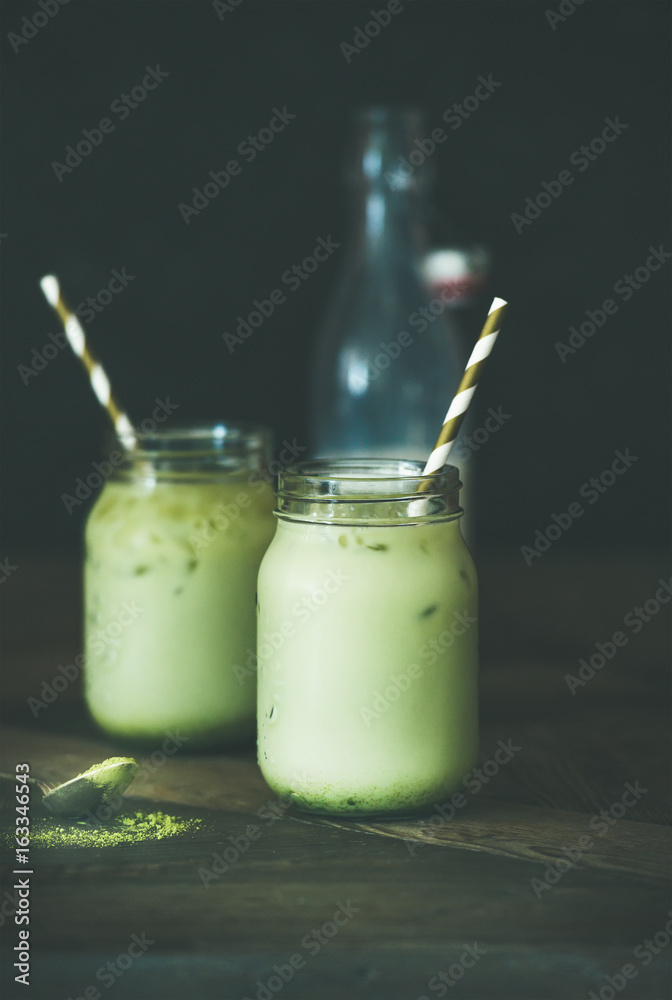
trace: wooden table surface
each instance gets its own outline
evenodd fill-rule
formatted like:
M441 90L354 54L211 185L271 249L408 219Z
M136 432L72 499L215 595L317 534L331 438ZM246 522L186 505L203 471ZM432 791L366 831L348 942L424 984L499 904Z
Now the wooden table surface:
M664 606L636 631L622 623L631 610L651 599L668 572L663 559L641 554L564 558L549 554L528 569L517 554L481 562L481 762L491 761L501 742L512 750L479 790L466 791L463 806L411 821L359 822L307 817L282 807L259 774L252 750L226 755L177 753L154 765L143 748L113 743L96 732L86 715L77 681L35 718L26 701L79 652L80 599L77 565L68 559L22 559L2 588L5 628L2 771L26 760L35 775L61 781L112 754L132 755L148 764L146 777L129 788L126 810L156 809L204 820L200 831L178 838L112 847L31 849L31 986L16 985L10 955L19 935L12 916L13 854L4 855L2 904L3 998L198 1000L235 998L327 1000L449 998L489 1000L614 1000L665 1000L670 994L672 911L670 887L669 606ZM571 694L565 678L621 628L628 641L591 680ZM227 846L246 845L235 862L205 885L201 874ZM145 944L126 969L132 934Z

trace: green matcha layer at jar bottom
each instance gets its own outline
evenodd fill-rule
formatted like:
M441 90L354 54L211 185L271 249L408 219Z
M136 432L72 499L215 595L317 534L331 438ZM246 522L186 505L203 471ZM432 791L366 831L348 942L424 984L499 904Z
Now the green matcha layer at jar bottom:
M363 817L373 818L379 815L388 818L411 816L424 812L428 812L460 786L453 784L449 787L437 788L423 792L401 786L397 788L386 788L378 793L373 789L370 795L357 792L344 798L342 790L332 789L328 787L312 789L304 795L287 790L284 794L291 799L295 807L304 812L319 814L348 816L352 818Z

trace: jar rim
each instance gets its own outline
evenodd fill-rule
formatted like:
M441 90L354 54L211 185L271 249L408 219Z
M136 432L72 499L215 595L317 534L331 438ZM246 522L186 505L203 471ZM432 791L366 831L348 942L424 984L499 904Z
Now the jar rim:
M312 459L294 463L278 473L278 497L329 501L361 501L367 499L379 500L384 497L399 499L410 499L417 498L420 486L424 497L456 493L461 488L457 466L447 465L431 474L423 475L424 462L407 459L373 458L355 458Z
M270 449L272 442L272 432L267 426L246 420L218 420L208 424L198 421L188 421L145 429L141 427L134 429L135 443L133 447L124 449L128 458L133 459L144 456L173 455L194 457L200 454L239 453Z

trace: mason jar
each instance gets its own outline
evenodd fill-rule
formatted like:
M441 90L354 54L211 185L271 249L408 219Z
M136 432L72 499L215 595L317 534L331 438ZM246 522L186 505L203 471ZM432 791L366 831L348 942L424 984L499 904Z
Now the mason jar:
M429 476L422 476L423 462L346 459L298 463L279 473L276 534L262 562L258 584L258 757L267 784L305 811L347 815L406 814L429 807L461 785L463 776L476 765L478 745L477 669L477 583L474 565L460 532L459 471L450 465Z
M229 423L215 426L168 429L140 435L106 483L88 518L85 535L85 697L94 720L111 735L159 743L179 728L186 749L251 740L255 729L256 681L255 591L258 566L274 532L272 479L268 472L271 434L263 427Z

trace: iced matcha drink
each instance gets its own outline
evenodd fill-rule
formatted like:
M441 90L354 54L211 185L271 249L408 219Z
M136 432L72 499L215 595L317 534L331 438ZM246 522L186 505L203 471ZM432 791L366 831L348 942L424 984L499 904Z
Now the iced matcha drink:
M211 744L234 743L253 735L256 698L255 672L244 668L255 648L255 595L258 566L275 530L271 485L248 467L225 467L189 461L172 463L138 462L108 482L91 513L86 531L85 598L85 692L90 711L99 725L113 735L156 742L159 747L169 732L179 729L188 750Z
M390 462L369 461L355 471L361 477L373 467L389 476L384 481L352 484L335 478L345 474L344 462L313 469L304 477L281 474L277 533L261 565L258 589L258 742L260 767L269 785L306 810L345 814L408 813L441 801L476 763L478 736L477 707L477 583L473 563L460 533L456 469L437 474L434 488L421 500L413 499L420 463L393 463L407 473L403 483L389 479Z

